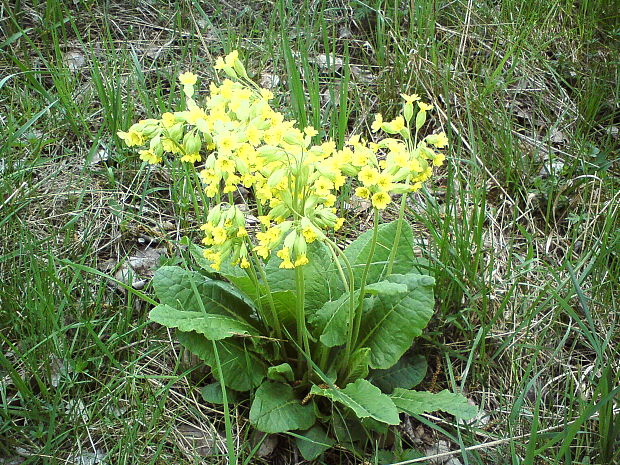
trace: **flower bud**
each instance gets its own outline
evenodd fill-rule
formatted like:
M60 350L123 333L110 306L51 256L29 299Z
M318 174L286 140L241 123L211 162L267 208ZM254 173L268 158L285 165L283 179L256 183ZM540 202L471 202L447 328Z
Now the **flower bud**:
M423 126L426 121L426 111L422 109L420 109L420 110L416 116L416 122L415 120L416 129L418 130Z
M303 234L298 234L293 245L293 250L296 257L302 255L306 255L307 253L307 244Z
M168 135L170 139L177 141L179 141L183 135L183 126L184 126L182 122L181 122L171 126L168 130Z
M242 62L237 58L234 61L233 67L235 72L240 76L247 79L248 77L246 70Z
M212 207L209 212L207 218L207 222L211 224L215 225L219 224L222 217L222 214L221 205L217 205L213 207Z
M226 74L232 79L237 79L237 74L233 68L231 67L225 66L223 69Z
M407 101L404 105L404 109L403 113L406 120L408 124L413 115L413 104Z
M183 141L183 144L187 153L193 154L195 153L199 153L202 145L201 138L196 132L193 131L186 134Z

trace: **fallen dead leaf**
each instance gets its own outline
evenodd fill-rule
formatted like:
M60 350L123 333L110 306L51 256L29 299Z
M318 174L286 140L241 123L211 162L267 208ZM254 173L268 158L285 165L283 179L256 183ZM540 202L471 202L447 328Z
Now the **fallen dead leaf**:
M66 403L65 412L66 414L73 417L75 419L79 418L85 423L89 421L90 415L83 400L79 399L71 399Z
M176 429L178 438L181 444L189 454L195 454L204 457L212 456L218 452L217 447L217 442L221 439L215 430L207 431L198 428L192 425L182 424Z
M106 454L99 450L95 448L95 452L91 452L87 451L79 453L78 455L74 455L72 459L73 464L78 465L92 465L103 464L105 459Z
M266 72L265 72L261 74L260 82L260 86L271 90L276 88L280 83L280 79L277 75Z
M62 61L64 65L70 72L75 73L85 66L86 60L83 54L80 50L70 50L63 55Z

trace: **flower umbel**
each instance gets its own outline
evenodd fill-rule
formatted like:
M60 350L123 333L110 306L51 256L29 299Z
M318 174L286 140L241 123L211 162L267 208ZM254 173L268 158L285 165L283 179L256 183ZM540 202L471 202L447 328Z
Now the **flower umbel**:
M142 120L118 135L128 147L139 147L140 158L150 164L160 163L171 156L191 165L203 163L199 173L206 197L219 199L243 186L251 191L262 212L263 231L251 235L246 228L246 213L236 206L220 202L213 206L203 227L206 257L217 270L225 260L244 268L251 266L252 255L267 260L273 253L280 259L282 268L294 268L308 264L307 243L326 240L330 232L337 231L344 222L334 207L343 187L353 182L356 196L370 200L374 209L383 210L393 201L393 194L401 195L417 189L432 173L433 166L441 166L445 155L434 150L444 148L449 144L444 132L427 136L415 146L410 139L409 125L415 101L420 109L416 125L422 121L422 114L433 107L422 102L417 94L400 94L404 100L404 113L387 122L377 113L371 127L374 133L381 131L395 136L382 139L378 143L365 141L358 135L351 136L340 151L332 139L312 145L318 131L310 126L301 129L272 108L269 102L273 94L250 81L237 51L217 59L215 69L227 75L220 85L210 84L208 94L202 105L193 99L197 76L188 70L179 76L187 102L187 111L164 112L159 119Z

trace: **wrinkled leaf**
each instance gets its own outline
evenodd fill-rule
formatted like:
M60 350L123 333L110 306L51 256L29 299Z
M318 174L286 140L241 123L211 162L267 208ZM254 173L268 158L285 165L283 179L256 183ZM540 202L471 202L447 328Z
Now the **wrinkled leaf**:
M371 351L368 347L363 347L355 350L351 355L349 363L349 373L348 378L350 379L367 378L369 371L370 355Z
M307 431L299 433L304 438L297 437L295 441L298 448L303 458L308 461L318 458L321 454L334 445L335 441L329 437L327 433L323 427L317 424Z
M477 408L469 403L467 398L462 395L445 390L438 393L433 393L425 391L414 391L397 388L390 397L401 412L411 415L417 415L441 410L454 416L457 418L467 420L473 418L477 413Z
M267 368L261 358L247 348L243 340L224 340L213 342L194 332L187 332L177 331L177 336L181 344L201 359L212 368L213 374L219 381L219 374L216 368L216 360L213 346L214 342L217 347L224 379L226 386L238 391L247 391L260 385L266 374Z
M365 287L365 293L372 295L382 294L385 295L397 295L408 291L406 284L397 283L386 281L382 281L376 283L370 284Z
M371 368L386 369L395 364L410 347L413 339L419 336L428 323L432 315L434 302L433 293L434 277L412 273L405 275L392 275L388 277L387 281L400 284L406 284L408 291L399 293L379 294L370 298L371 309L364 314L360 333L362 337L359 345L371 348Z
M320 340L326 347L332 347L345 344L348 332L348 328L350 305L350 294L346 293L334 301L326 302L313 316L309 321L316 329L316 333L320 335ZM359 295L359 290L354 295L355 301Z
M294 377L293 371L291 367L288 363L283 363L276 366L272 366L268 368L267 377L272 380L277 381L285 382L289 381L293 381Z
M427 369L427 362L425 357L421 355L404 355L396 364L389 368L384 370L373 370L370 378L371 382L377 386L385 393L390 393L396 388L410 389L416 386L424 379Z
M221 405L224 403L223 399L223 395L221 385L218 381L214 383L211 383L205 386L201 390L201 395L204 401L209 403ZM234 403L238 401L238 396L236 392L230 389L226 389L227 399L228 403Z
M181 310L202 312L200 305L191 283L193 281L204 306L208 313L226 315L237 319L241 318L247 321L251 321L254 308L252 301L241 293L229 283L209 278L197 272L192 272L176 266L165 266L158 269L153 278L153 287L161 303Z
M307 265L303 266L306 308L306 313L309 317L326 302L330 300L332 295L330 286L331 278L337 275L337 271L326 245L319 241L308 244L308 256L311 260ZM266 272L270 288L272 292L281 291L296 291L295 278L295 270L278 268L282 261L273 254L265 266L265 272Z
M295 323L295 308L297 301L295 292L291 291L273 291L268 294L267 293L260 298L260 303L263 309L262 315L263 313L271 323L273 319L272 314L271 303L272 301L281 324L290 324Z
M312 405L301 405L300 401L295 398L292 387L288 385L271 381L264 381L256 391L250 410L249 418L252 425L261 431L268 433L277 433L300 429L308 429L315 423L315 417Z
M384 272L391 251L394 245L398 221L379 225L377 241L367 277L367 283L373 283L379 280ZM413 250L414 245L412 229L408 223L403 221L400 238L395 255L392 273L397 274L404 274L413 270L416 262ZM370 253L373 230L369 230L362 234L345 249L344 253L353 268L356 286L360 283L364 268Z
M206 314L201 312L177 310L177 309L165 304L161 304L152 309L149 315L150 319L160 324L169 328L177 328L183 332L194 331L205 336L208 340L218 340L223 339L237 335L258 335L258 332L248 323L219 314Z
M311 394L320 395L329 398L346 406L352 410L361 419L369 417L384 423L395 425L400 422L397 409L391 399L368 381L363 379L358 379L354 383L350 383L343 389L333 389L331 388L323 389L315 385L311 389Z

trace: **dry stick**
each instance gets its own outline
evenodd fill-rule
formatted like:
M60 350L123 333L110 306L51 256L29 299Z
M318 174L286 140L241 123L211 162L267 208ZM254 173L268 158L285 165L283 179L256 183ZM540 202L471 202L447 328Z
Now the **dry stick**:
M4 201L2 205L0 205L0 210L10 202L12 198L16 196L26 185L27 187L27 182L23 182L17 189L15 189L13 193Z
M447 457L467 451L477 450L492 447L516 440L527 438L531 437L531 433L497 440L490 442L467 447L462 449L440 453L419 458L393 463L390 465L406 465L414 463L418 463L423 461ZM546 428L537 432L539 434L567 427L579 420L577 419L567 424L557 425ZM591 419L598 418L598 413L592 416ZM616 412L620 412L619 408Z

